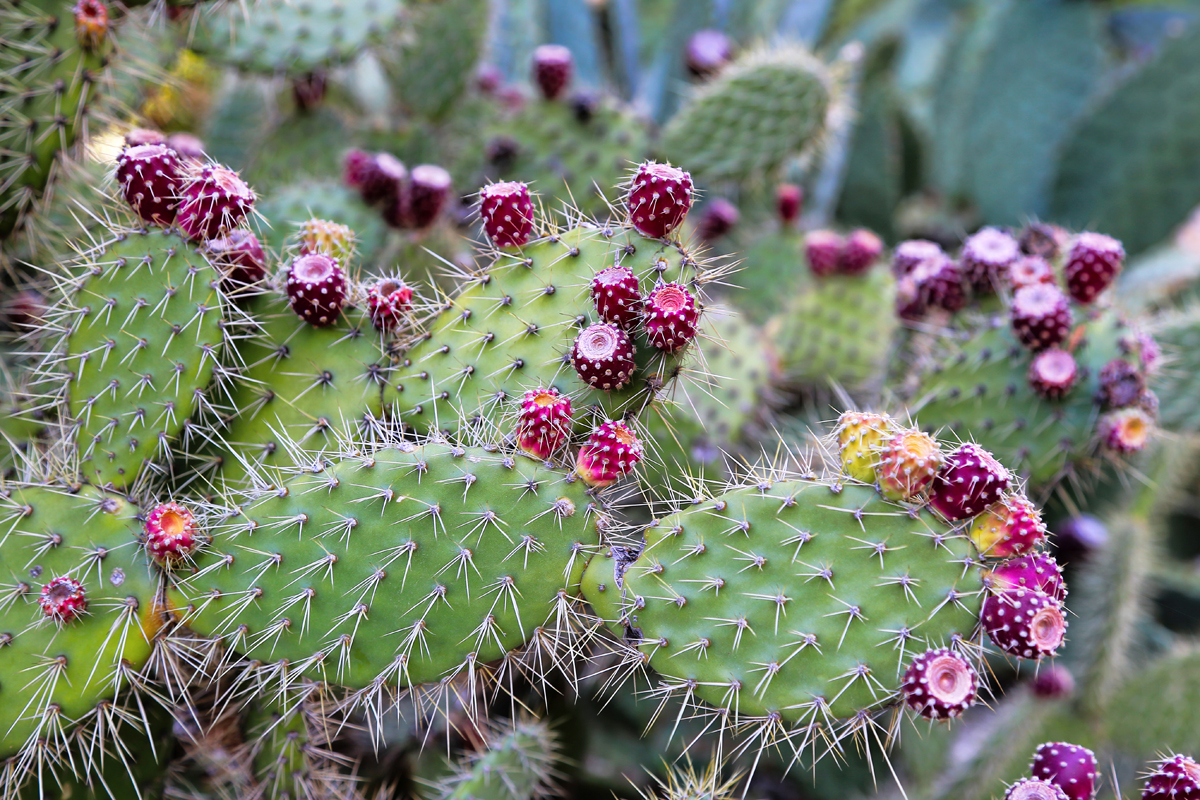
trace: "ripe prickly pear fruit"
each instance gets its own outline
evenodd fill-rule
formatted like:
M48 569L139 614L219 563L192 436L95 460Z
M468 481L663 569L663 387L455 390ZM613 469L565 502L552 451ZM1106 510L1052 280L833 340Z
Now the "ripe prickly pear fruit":
M165 144L167 136L156 130L145 128L134 128L124 135L124 147L128 148L142 145L153 144Z
M882 254L884 248L882 240L872 231L860 228L853 231L846 237L838 262L838 271L850 275L857 275L866 272Z
M1049 260L1055 260L1069 242L1069 234L1061 227L1046 223L1032 223L1023 229L1019 237L1019 242L1023 253Z
M1064 274L1068 292L1080 304L1090 304L1114 281L1122 269L1125 253L1120 241L1103 234L1085 232L1078 235L1066 258Z
M657 239L666 237L680 226L691 207L693 199L693 183L690 174L683 170L667 164L648 161L639 165L631 181L626 203L631 226L644 236Z
M383 277L374 282L367 290L367 303L369 316L374 327L379 330L390 332L399 328L405 315L412 310L413 290L398 278Z
M966 306L967 300L962 271L958 264L947 256L933 256L920 262L914 267L909 276L916 282L922 302L929 308L938 308L950 313L956 313Z
M571 79L573 70L573 58L570 50L562 45L548 44L537 47L533 55L533 78L546 100L555 100L562 96Z
M959 716L974 703L978 687L978 679L975 669L961 656L946 648L929 650L914 659L904 674L901 689L907 704L925 718L935 720L951 719Z
M946 256L941 246L934 242L926 240L908 240L898 244L893 252L892 269L894 274L899 278L910 274L920 263L929 259Z
M627 329L641 318L643 305L636 276L628 266L615 265L599 271L594 277L591 286L592 297L598 314L602 320Z
M202 140L192 134L185 132L176 132L167 137L166 144L177 153L183 163L193 165L202 163L206 158L205 146Z
M645 300L643 322L648 340L655 347L666 352L675 352L696 337L699 313L693 296L680 284L672 282L658 285Z
M776 207L777 213L784 225L791 225L799 216L803 206L804 192L800 186L793 184L781 184L776 191Z
M1090 555L1104 548L1108 541L1108 532L1104 523L1098 518L1088 515L1076 515L1059 524L1054 533L1054 541L1058 555L1068 562L1087 559Z
M1022 254L1018 242L1009 234L996 228L985 227L965 240L960 256L964 276L975 292L982 294L993 293L998 286L1007 285L1009 267L1020 258Z
M331 221L311 218L302 224L298 233L300 255L319 253L332 257L340 264L346 264L355 253L355 233L349 226Z
M181 193L181 200L176 219L177 223L187 236L194 241L204 241L216 238L224 232L233 230L240 224L255 203L255 194L250 188L235 172L220 165L208 164L192 171L184 180Z
M349 188L361 191L373 167L373 155L356 147L344 153L342 164L342 174L343 184Z
M956 521L975 516L1000 499L1009 488L1010 472L986 450L973 443L965 443L950 454L935 479L931 495L931 502L949 521Z
M176 219L181 169L177 153L164 144L144 144L123 149L116 159L116 178L125 200L142 219L152 224L169 225Z
M86 613L88 604L86 592L82 583L68 576L59 576L53 578L42 586L38 599L39 604L44 615L59 625L68 624Z
M576 460L576 471L588 486L602 488L608 486L630 472L643 455L643 447L632 430L622 422L606 421L597 427L581 447Z
M732 42L723 32L713 29L703 29L695 33L689 38L686 48L686 65L692 75L699 78L711 77L721 70L732 58Z
M1046 527L1037 508L1022 494L1011 494L990 506L973 521L968 533L981 555L994 558L1005 558L1031 552L1046 538Z
M1097 400L1105 409L1114 409L1136 404L1146 389L1145 378L1137 368L1120 357L1107 362L1100 372Z
M1075 680L1071 672L1065 667L1059 664L1042 665L1031 682L1031 688L1035 696L1047 699L1056 699L1071 696L1075 691Z
M147 552L159 565L168 566L188 557L197 550L202 543L202 534L191 510L173 501L156 506L147 517L144 526L144 541Z
M572 362L580 378L591 386L608 391L622 388L631 381L636 366L634 360L634 346L626 333L616 326L609 323L595 323L582 331L575 339L572 350Z
M723 198L716 198L708 203L704 208L696 228L696 233L703 242L712 242L729 233L737 224L740 218L740 212L734 204Z
M1035 752L1031 766L1033 777L1051 782L1060 788L1069 800L1091 800L1094 794L1098 775L1097 764L1094 753L1090 750L1081 746L1062 742L1053 742L1039 745Z
M834 431L838 441L842 466L848 476L864 483L873 484L878 480L877 472L880 456L885 444L893 437L896 427L894 421L888 416L869 412L847 411L842 414Z
M480 191L480 213L485 231L491 244L497 248L522 246L528 242L533 232L533 206L528 186L519 182L500 182L483 187Z
M805 254L811 272L818 277L822 277L834 274L838 268L845 245L843 237L834 231L824 230L817 230L809 233L805 239Z
M1031 589L1013 589L989 596L984 601L982 615L983 627L995 645L1010 655L1033 660L1054 655L1063 642L1067 623L1063 615L1061 603L1052 597Z
M1037 354L1031 362L1028 374L1028 380L1031 387L1038 395L1049 400L1060 400L1070 392L1077 380L1079 372L1076 360L1070 352L1055 347L1051 347Z
M388 153L377 153L370 156L368 160L361 164L355 156L353 167L360 171L354 177L364 202L372 205L392 201L401 195L404 184L408 178L408 170L400 160ZM347 182L351 180L351 164L345 164L344 169Z
M908 429L899 432L886 443L880 452L877 472L880 489L884 496L895 501L911 500L926 492L942 465L943 454L936 440L918 429Z
M452 183L450 172L436 165L419 165L411 171L407 208L409 225L419 231L432 225L444 208L449 200Z
M110 24L107 6L102 0L78 0L72 9L76 39L83 49L92 51L100 48L108 34Z
M1001 592L1019 589L1027 589L1040 592L1060 602L1065 601L1066 591L1061 568L1053 557L1042 554L1024 556L1000 563L984 573L984 583L994 591Z
M518 446L525 452L536 458L547 460L565 444L569 437L572 427L572 406L570 397L561 394L554 387L540 388L525 391L521 405L517 429Z
M266 257L260 241L255 234L244 229L235 229L225 236L207 241L206 248L213 262L222 272L222 288L228 294L235 294L246 288L258 285L266 276Z
M1047 261L1040 256L1026 256L1019 259L1009 267L1009 284L1015 290L1037 284L1053 284L1055 280L1054 271Z
M897 317L902 320L911 321L919 320L927 311L927 306L917 283L912 277L907 275L897 278L895 306Z
M1154 428L1154 419L1141 407L1131 406L1106 413L1100 417L1097 427L1101 443L1111 451L1120 454L1137 453L1145 447Z
M1038 351L1058 345L1067 339L1072 325L1072 314L1067 297L1053 284L1038 283L1017 289L1014 295L1010 311L1013 330L1020 342L1028 349Z
M345 303L347 295L347 278L336 259L321 253L296 256L288 271L285 289L292 309L299 317L315 327L322 327L333 325Z
M1010 786L1004 796L1004 800L1069 800L1064 792L1057 786L1051 782L1033 778L1022 778Z
M1143 800L1200 800L1200 764L1187 756L1176 754L1163 759L1146 779L1142 795Z

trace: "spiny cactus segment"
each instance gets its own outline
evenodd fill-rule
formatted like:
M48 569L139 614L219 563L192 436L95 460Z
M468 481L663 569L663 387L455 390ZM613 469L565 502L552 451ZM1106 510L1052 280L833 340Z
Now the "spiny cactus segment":
M1155 765L1145 780L1142 796L1143 800L1166 800L1170 798L1189 800L1200 796L1200 764L1187 755L1174 754L1164 758Z

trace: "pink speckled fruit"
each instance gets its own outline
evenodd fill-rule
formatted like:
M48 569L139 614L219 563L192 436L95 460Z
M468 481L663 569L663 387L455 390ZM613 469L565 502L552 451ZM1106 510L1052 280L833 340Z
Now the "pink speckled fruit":
M681 225L691 207L693 199L693 183L690 173L670 165L654 162L643 162L637 169L632 179L627 200L627 207L631 225L644 236L657 239L666 237Z
M982 625L995 645L1008 654L1027 659L1036 659L1054 655L1063 642L1067 625L1060 602L1049 596L1030 589L1015 589L988 596L984 602L982 612Z
M81 582L71 577L59 576L42 586L38 601L44 615L59 624L69 623L86 612L88 604L85 588Z
M147 517L144 524L144 540L147 552L160 565L170 565L189 556L198 549L202 542L202 533L190 509L173 502L157 505Z
M696 226L696 233L699 238L706 243L714 241L726 235L736 227L740 219L740 212L734 204L723 198L716 198L707 203L703 208L699 221Z
M959 265L948 257L943 255L930 257L918 263L909 275L916 283L924 304L931 309L940 309L950 313L956 313L966 306L967 300L965 285Z
M376 153L360 166L361 172L358 176L358 187L363 200L369 204L387 204L394 201L401 196L408 178L408 171L405 165L395 157L387 153Z
M621 389L631 381L636 366L633 358L635 349L628 335L618 327L610 323L596 323L583 330L576 338L572 350L572 363L580 378L590 385L607 391Z
M784 225L790 225L798 218L802 209L804 197L803 189L799 186L794 184L781 184L776 191L776 208L779 216Z
M1112 452L1120 454L1129 454L1141 451L1146 445L1154 428L1154 420L1146 410L1137 406L1131 406L1106 413L1098 420L1098 433L1102 444Z
M380 331L391 332L400 327L405 317L412 309L413 290L398 278L383 277L374 282L368 289L367 298L368 313L374 327Z
M853 275L863 274L877 261L882 254L884 248L882 240L872 231L860 228L853 231L847 236L838 261L838 271L844 274Z
M573 58L570 50L566 47L554 44L548 44L537 47L533 56L533 78L546 100L555 100L562 96L571 79L573 70Z
M934 481L930 503L952 522L973 517L1000 499L1009 488L1010 472L985 449L973 443L965 443L949 455Z
M1031 766L1031 772L1035 778L1049 781L1059 787L1070 800L1090 800L1094 796L1098 774L1097 765L1094 753L1085 747L1063 742L1052 742L1039 745L1035 752Z
M407 220L408 226L420 230L431 226L448 203L452 182L450 173L442 167L434 165L419 165L412 170L408 189Z
M157 130L145 128L134 128L124 135L124 143L125 147L133 147L150 144L166 144L166 136Z
M286 290L292 310L302 319L315 327L325 327L334 323L346 301L347 293L347 277L335 258L320 253L299 255L293 260L287 275Z
M1073 319L1068 299L1054 284L1038 283L1015 290L1010 311L1012 328L1020 342L1026 347L1036 352L1062 343L1069 335Z
M182 199L176 219L178 225L191 240L204 241L216 238L223 232L232 230L240 224L255 203L255 194L245 182L233 171L221 166L209 164L198 168L190 172L184 181L181 194Z
M361 191L364 184L373 167L373 156L369 153L360 149L355 148L347 151L343 157L342 168L343 184L347 187Z
M244 229L237 229L229 232L226 236L208 241L206 248L216 265L222 269L222 289L228 293L243 291L248 287L258 285L266 275L266 257L260 242L255 234Z
M1005 558L1030 552L1045 539L1047 531L1039 510L1022 494L1011 494L990 506L973 521L968 534L981 554L988 557Z
M845 245L845 240L840 234L830 230L816 230L809 233L805 239L805 254L810 270L814 276L823 277L836 273Z
M500 182L483 187L480 191L480 213L486 234L494 247L520 247L527 243L532 235L534 217L531 196L527 185L519 182Z
M1028 374L1028 380L1031 387L1038 395L1049 400L1059 400L1071 391L1076 382L1078 375L1078 366L1073 354L1058 348L1050 348L1038 353L1032 360Z
M732 58L732 43L726 34L717 29L702 29L693 34L689 39L686 48L686 63L689 71L694 77L707 78L717 74Z
M1076 682L1071 672L1065 667L1058 664L1050 664L1039 667L1038 672L1031 682L1031 688L1035 696L1048 699L1056 699L1070 696L1074 693Z
M1048 781L1032 778L1023 778L1010 785L1004 796L1004 800L1069 800L1059 787Z
M1041 256L1027 256L1020 259L1009 267L1009 284L1015 290L1027 286L1038 284L1052 284L1056 281L1052 267Z
M601 488L609 485L630 472L643 455L643 448L635 434L622 422L606 421L594 430L585 444L581 447L576 460L576 471L588 485Z
M1102 234L1086 232L1078 235L1066 258L1064 274L1069 294L1080 304L1089 304L1113 282L1123 267L1125 252L1120 241Z
M945 648L927 650L913 660L903 676L901 690L908 706L927 719L942 720L958 717L974 703L978 687L978 678L975 670L963 657Z
M1021 589L1028 589L1040 592L1060 602L1064 601L1067 593L1060 566L1053 557L1042 554L1024 556L997 564L984 574L985 583L991 590L999 592Z
M986 227L966 239L961 252L960 259L964 276L976 293L987 294L994 292L997 287L1008 284L1008 268L1022 256L1019 244L1011 235L996 228Z
M908 275L922 262L932 258L945 257L945 254L940 245L934 242L926 240L907 240L897 245L893 253L892 268L894 274L899 278Z
M518 446L526 453L543 460L548 459L566 443L571 431L572 405L570 398L561 394L554 387L540 388L526 391L522 400L517 429Z
M175 150L182 162L203 163L207 157L203 141L195 135L184 132L177 132L169 135L166 140L166 145Z
M647 338L654 347L667 352L679 350L694 338L697 332L698 312L694 297L682 286L674 282L658 285L645 300L643 323Z
M1096 400L1106 409L1115 409L1135 404L1146 389L1144 377L1135 366L1121 358L1115 358L1106 363L1099 374L1099 387Z
M176 152L164 144L145 144L125 148L116 158L116 178L125 200L142 219L153 224L169 225L175 220L177 212L177 198L180 182L180 162Z
M591 286L592 297L598 314L601 320L626 328L630 327L641 318L643 305L637 277L627 266L616 265L600 271L594 276Z
M1175 754L1163 759L1148 777L1145 783L1142 796L1143 800L1200 800L1200 765L1191 758L1183 755Z

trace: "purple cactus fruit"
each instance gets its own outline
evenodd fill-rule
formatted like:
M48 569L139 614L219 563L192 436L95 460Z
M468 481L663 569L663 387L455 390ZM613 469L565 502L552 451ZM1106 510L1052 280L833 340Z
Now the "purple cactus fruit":
M450 196L452 182L450 173L442 167L434 165L419 165L412 170L409 183L407 210L409 226L419 230L429 227L437 218L444 208Z
M626 266L614 265L598 272L593 279L591 287L592 297L598 314L601 320L628 329L641 318L643 304L636 275Z
M686 62L689 72L694 76L700 78L710 77L720 71L732 58L732 43L723 32L713 29L705 29L696 32L689 38L686 48Z
M1068 338L1073 320L1069 300L1054 284L1038 283L1016 290L1010 311L1012 328L1017 337L1024 346L1036 352L1060 344Z
M1055 280L1054 271L1048 262L1040 256L1027 256L1017 260L1009 267L1009 283L1013 290L1037 284L1053 284Z
M1142 796L1143 800L1200 800L1200 764L1189 757L1175 754L1161 760L1145 782Z
M1097 765L1094 753L1090 750L1081 746L1062 742L1052 742L1039 745L1034 754L1031 771L1034 777L1052 782L1062 790L1070 800L1090 800L1094 796L1098 774Z
M1054 541L1059 557L1068 562L1086 559L1093 553L1105 547L1108 540L1107 528L1098 518L1088 515L1077 515L1057 524L1054 533Z
M1050 596L1029 589L1015 589L988 596L984 601L982 612L982 625L995 645L1008 654L1027 659L1036 659L1054 655L1063 642L1067 623L1062 612L1061 603Z
M319 106L324 100L326 92L326 76L322 71L310 72L293 79L292 86L293 97L297 107L302 112L308 112Z
M367 289L367 302L368 314L374 327L379 330L390 333L400 328L406 315L412 310L413 290L399 278L381 277Z
M186 132L176 132L167 137L166 144L173 149L184 162L203 163L207 157L203 141L194 135Z
M872 231L860 228L853 231L846 237L844 246L838 260L838 272L849 275L857 275L865 273L882 254L884 248L882 240Z
M999 563L984 573L984 582L993 592L1004 592L1019 589L1028 589L1040 592L1060 602L1064 601L1067 593L1060 566L1054 558L1043 553L1023 556Z
M811 272L818 277L822 277L834 274L837 270L846 243L840 234L830 230L816 230L809 233L805 239L805 254Z
M533 206L528 186L519 182L502 182L488 185L480 189L480 214L486 234L494 247L520 247L529 241L533 231Z
M489 63L485 63L480 65L475 75L475 87L483 94L488 95L492 95L503 85L504 79L503 74L497 66Z
M348 288L346 275L333 257L320 253L299 255L294 259L288 271L285 289L293 311L302 319L315 327L325 327L334 323L346 301Z
M1099 377L1099 387L1096 400L1106 409L1115 409L1136 404L1146 388L1144 376L1132 365L1120 357L1107 362L1101 370Z
M781 184L776 191L776 210L781 220L785 226L793 223L799 216L803 206L804 194L802 187L794 184Z
M1007 284L1009 267L1022 256L1018 242L1009 234L994 227L985 227L965 240L960 257L964 276L976 293L983 294L992 293L998 287Z
M359 191L364 201L369 204L385 204L400 196L408 177L408 171L403 163L388 153L375 153L362 171Z
M344 154L342 164L342 172L343 184L348 188L361 191L373 166L373 156L369 153L360 149L354 148L349 150Z
M1078 366L1074 357L1070 352L1057 348L1049 348L1037 354L1032 360L1028 374L1028 380L1031 387L1038 395L1046 399L1056 401L1065 396L1075 385L1078 375Z
M657 286L645 300L643 322L647 338L653 346L666 352L673 352L683 347L696 336L699 313L693 296L682 285L675 283L665 283Z
M1055 259L1068 242L1069 236L1066 231L1057 226L1044 223L1032 223L1022 230L1019 239L1022 252L1030 256L1035 256L1047 260Z
M566 47L554 44L548 44L537 47L533 56L533 75L535 82L547 100L555 100L562 96L571 79L573 70L573 58L570 50Z
M1010 785L1004 796L1004 800L1069 800L1060 788L1051 782L1033 778L1023 778Z
M911 274L918 264L929 259L946 257L940 245L934 242L926 240L907 240L897 245L893 253L892 268L893 272L898 278Z
M918 263L909 275L916 283L926 306L931 309L936 308L951 313L956 313L966 306L967 298L961 270L956 262L944 255L930 258Z
M1040 667L1031 683L1031 688L1034 695L1041 698L1050 699L1056 699L1068 697L1074 693L1076 683L1072 673L1065 667L1058 664L1048 664Z
M897 315L901 320L910 321L918 320L926 314L927 307L917 282L909 275L898 277L896 287L896 299L895 306Z
M627 334L618 327L609 323L595 323L583 330L575 339L572 350L572 363L579 377L587 384L608 391L621 389L631 381L636 366L634 360L635 348Z
M659 239L666 237L681 225L691 207L693 199L693 182L689 173L672 165L649 161L639 165L631 181L627 204L631 225L645 237Z
M1135 405L1106 413L1100 417L1097 425L1100 441L1110 451L1117 454L1129 454L1140 452L1146 445L1154 429L1154 419L1142 408Z
M1078 235L1066 258L1064 272L1068 293L1080 304L1090 304L1113 282L1122 269L1125 253L1121 242L1111 237L1101 234L1086 232Z
M124 148L116 158L116 177L125 200L142 219L153 224L170 225L176 219L180 177L180 164L178 156L174 150L164 144L144 144Z
M223 237L206 242L206 248L212 259L222 271L222 289L229 294L237 293L249 287L258 285L266 275L266 256L259 240L255 234L243 229L235 229Z
M991 505L973 521L968 533L980 554L994 558L1005 558L1030 552L1045 539L1047 531L1039 510L1023 494L1014 493Z
M560 394L556 388L539 388L526 391L521 403L517 427L518 446L526 453L543 460L548 459L565 444L571 434L572 404L569 396Z
M124 147L133 147L150 144L166 144L166 136L160 132L156 130L145 128L135 128L126 133L124 140Z
M978 687L978 679L975 669L961 656L947 648L929 650L913 659L903 677L901 689L907 704L925 718L935 720L951 719L959 716L974 703Z
M187 177L181 193L182 200L176 218L177 224L192 241L206 241L220 236L222 232L232 230L238 226L253 207L256 195L245 182L235 172L220 165L210 164L195 170Z
M736 226L740 218L740 212L734 204L723 198L716 198L705 205L697 224L696 231L700 239L707 243L726 235Z
M14 293L9 297L0 302L0 320L10 329L16 331L25 331L39 327L45 324L46 313L48 309L45 298L40 292L33 289L23 289Z
M964 443L948 456L934 481L931 496L931 504L951 522L973 517L1000 499L1009 490L1010 472L994 458L990 452L973 443Z

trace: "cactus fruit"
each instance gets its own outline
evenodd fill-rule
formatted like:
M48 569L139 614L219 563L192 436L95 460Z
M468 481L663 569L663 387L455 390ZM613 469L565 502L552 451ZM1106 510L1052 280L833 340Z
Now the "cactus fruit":
M643 303L639 288L637 276L626 266L617 265L598 271L592 281L592 297L600 320L628 329L642 317Z
M741 216L740 212L735 204L724 198L716 198L705 205L696 226L696 234L703 242L710 243L727 235L736 228Z
M236 297L260 285L266 276L266 256L261 243L255 234L242 228L230 232L224 237L213 239L206 243L206 249L210 258L222 273L222 287L226 294Z
M1075 690L1075 680L1070 670L1059 664L1051 664L1042 666L1031 682L1031 688L1035 696L1046 699L1057 699L1071 696Z
M943 255L929 257L917 263L908 276L913 282L919 303L918 315L928 309L939 309L953 314L966 307L967 301L962 271L958 263Z
M840 459L843 471L852 478L863 483L873 484L877 481L880 456L887 444L896 434L895 423L885 415L868 412L848 411L842 414L834 430L839 446Z
M1046 527L1037 508L1022 494L1012 494L994 503L976 518L968 534L980 552L991 557L1005 558L1030 552L1039 546L1046 537Z
M995 228L987 227L967 238L963 245L961 256L962 270L965 278L975 292L985 294L992 292L998 287L1008 285L1008 270L1022 255L1019 244L1010 234Z
M522 451L536 458L548 461L570 438L572 413L571 400L552 387L548 389L540 387L526 391L522 402L517 430L518 444Z
M604 488L628 474L643 456L644 450L636 435L628 426L621 422L605 421L595 429L580 449L576 461L576 472L589 486Z
M505 722L488 724L483 731L484 749L472 752L454 764L453 773L430 784L428 790L420 792L420 796L429 800L536 800L556 796L554 789L561 776L556 766L560 750L557 737L546 721L522 717Z
M1028 555L1002 562L985 572L985 582L993 591L1002 592L1022 588L1040 592L1060 602L1065 601L1066 591L1061 568L1052 557L1042 554Z
M549 44L539 46L533 53L533 77L544 98L551 101L559 99L564 93L571 79L573 71L573 58L569 49L560 45Z
M1200 765L1190 757L1176 754L1162 759L1146 779L1142 795L1143 800L1193 800L1200 797Z
M869 230L860 228L853 231L847 236L838 261L838 270L844 274L851 275L856 275L864 273L879 259L883 251L883 242L876 234Z
M42 586L38 600L42 613L59 626L69 624L85 614L88 606L87 596L82 583L68 576L60 576L52 579Z
M1053 742L1039 745L1036 749L1030 769L1035 778L1048 781L1059 787L1070 800L1092 800L1095 793L1097 779L1099 775L1095 755L1091 750L1080 746L1063 742Z
M287 279L287 291L288 301L296 315L313 327L324 328L335 323L346 301L346 274L335 259L322 253L310 253L296 257L288 268Z
M1072 390L1079 376L1078 366L1074 357L1070 352L1058 348L1052 347L1037 354L1031 361L1028 376L1029 385L1038 396L1051 401L1061 400Z
M895 501L916 500L927 491L942 465L944 456L936 440L919 430L905 429L899 431L884 444L878 455L878 464L876 468L880 490L884 497Z
M452 181L450 173L442 167L434 165L419 165L411 171L408 193L406 228L424 229L433 224L446 206L450 198Z
M368 314L374 327L378 330L391 333L399 329L406 315L413 311L413 290L399 278L383 277L371 284L367 290L367 302Z
M951 521L957 521L978 515L990 505L999 501L1009 487L1011 473L991 454L974 443L965 443L949 454L935 479L930 498L931 504Z
M1066 296L1053 284L1039 283L1017 289L1014 294L1010 311L1013 329L1019 341L1028 349L1038 351L1057 346L1067 339L1073 322L1073 316Z
M404 164L389 153L377 153L362 160L356 151L351 151L347 156L344 175L348 184L357 187L364 201L371 205L386 204L397 199L408 176L408 171Z
M202 544L202 536L192 511L185 506L172 502L158 504L147 516L144 525L143 539L146 550L153 560L162 565L167 566L189 557Z
M804 193L802 188L794 184L781 184L776 191L776 212L784 226L791 225L799 216L803 205Z
M834 274L838 270L838 266L842 259L845 242L842 236L834 231L824 230L810 232L805 239L805 257L814 276L823 277Z
M480 214L489 241L497 248L520 247L526 244L533 234L534 211L528 185L517 182L502 182L488 185L480 189Z
M1009 283L1015 291L1027 286L1039 284L1052 284L1056 281L1053 269L1043 256L1023 256L1009 267Z
M946 256L941 246L934 242L926 240L907 240L897 245L893 252L892 269L894 274L898 277L909 275L919 264L927 260Z
M982 617L983 627L995 645L1008 654L1027 659L1039 659L1046 656L1053 656L1063 643L1067 624L1059 601L1033 589L1009 589L990 596L984 601Z
M1103 234L1085 232L1078 235L1066 257L1064 275L1068 291L1077 302L1090 305L1115 280L1123 265L1125 253L1121 242Z
M678 351L696 337L699 314L695 299L685 287L673 282L658 285L645 300L643 323L647 339L654 347L669 353Z
M348 225L313 217L302 223L296 234L300 255L323 254L335 259L340 264L347 263L355 254L355 233Z
M689 37L685 50L686 64L689 72L694 76L700 78L709 78L720 72L729 62L733 54L732 42L722 31L713 29L703 29L696 32Z
M1011 785L1007 790L1004 796L1004 800L1069 800L1064 792L1057 786L1051 782L1033 778L1022 778Z
M907 704L923 717L934 720L950 719L959 716L974 703L978 689L978 676L969 662L960 655L946 648L930 649L913 660L904 673L901 689Z
M116 159L116 178L126 201L142 219L152 224L169 225L175 220L181 169L177 153L165 144L144 144L123 149Z
M206 241L214 238L237 227L253 207L256 198L254 192L235 172L219 165L209 164L200 167L186 174L181 186L177 222L186 235L194 241Z
M1101 416L1097 425L1098 434L1102 443L1110 451L1117 454L1129 454L1138 452L1144 449L1154 428L1154 421L1150 414L1138 407L1128 407L1109 412Z
M596 323L580 332L573 345L571 355L572 363L581 380L593 387L609 391L623 389L632 379L636 366L633 356L636 351L627 334L617 326L607 323Z
M690 173L670 165L653 162L643 162L637 169L631 181L626 201L630 224L639 233L649 238L661 239L671 234L680 226L690 209L693 201L693 185Z

